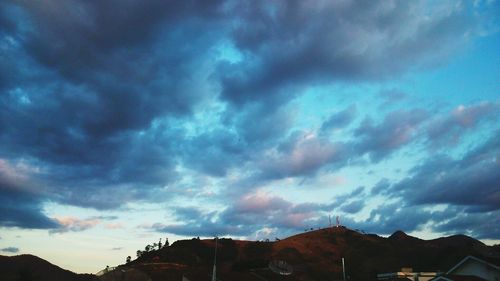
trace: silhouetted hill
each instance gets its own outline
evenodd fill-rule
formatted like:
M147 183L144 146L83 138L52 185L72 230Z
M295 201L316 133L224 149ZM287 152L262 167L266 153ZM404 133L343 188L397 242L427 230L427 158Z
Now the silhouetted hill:
M282 240L272 242L235 240L222 238L218 240L217 261L217 275L219 280L237 280L241 281L260 280L342 280L342 258L345 259L346 271L351 280L375 280L376 273L393 272L398 271L403 267L411 267L416 271L446 271L467 255L472 255L498 265L500 264L500 246L487 246L479 241L464 235L457 235L430 240L423 240L398 231L386 238L373 234L364 234L342 227L336 227L298 234ZM177 241L168 247L145 253L139 258L102 276L102 281L115 280L135 281L148 280L181 280L184 275L192 281L210 280L214 257L215 239L191 239ZM60 268L40 258L29 255L22 255L12 257L0 256L0 280L5 281L74 281L95 281L99 279L95 275L77 274ZM269 269L269 261L280 260L292 266L293 274L286 276L278 275Z
M61 268L33 255L21 255L9 257L0 255L0 280L5 281L97 281L98 279L94 275L86 274L77 274Z
M490 247L468 236L458 235L431 240L424 240L410 236L401 231L396 232L387 239L373 234L364 234L342 227L336 227L298 234L279 241L272 242L250 241L242 241L227 239L219 239L217 258L218 262L218 274L221 280L258 280L256 274L269 280L342 280L342 257L345 258L347 275L353 280L374 280L377 273L398 271L403 267L411 267L416 271L446 271L467 255L472 255L500 265L500 250L496 247ZM181 278L183 274L192 280L206 280L212 269L215 243L214 239L204 240L193 239L174 242L170 247L146 253L141 257L127 265L141 270L151 275L153 280L161 280L167 276L174 279ZM293 266L294 272L289 276L281 276L268 270L268 263L272 260L283 260Z
M420 241L424 241L420 239L406 234L406 233L400 230L398 230L388 237L389 240L397 241L410 242L407 240L412 240L412 242L417 243Z

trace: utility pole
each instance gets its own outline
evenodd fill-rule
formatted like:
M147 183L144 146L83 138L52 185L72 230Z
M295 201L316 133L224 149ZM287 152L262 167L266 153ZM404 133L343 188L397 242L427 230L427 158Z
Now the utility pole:
M218 237L215 237L215 246L214 263L213 268L212 281L216 281L216 265L217 249L217 245Z
M345 265L345 261L343 257L342 259L342 264L343 276L343 280L346 281Z

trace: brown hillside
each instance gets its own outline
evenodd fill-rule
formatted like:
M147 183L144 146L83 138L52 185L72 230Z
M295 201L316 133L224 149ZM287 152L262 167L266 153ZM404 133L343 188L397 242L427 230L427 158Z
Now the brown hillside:
M431 240L422 240L399 231L387 238L371 234L364 234L342 227L336 227L298 234L279 241L272 242L252 241L242 241L222 238L218 240L217 263L217 276L219 280L259 281L272 280L342 280L342 258L345 259L346 271L351 280L374 280L377 273L398 271L401 267L411 267L416 271L445 271L469 254L496 264L500 264L500 247L488 246L468 236L458 235ZM130 281L153 280L181 280L184 275L192 281L210 280L214 255L215 239L192 239L177 241L168 247L146 253L136 260L102 276L101 281L121 280ZM40 258L28 254L11 257L0 256L0 280L4 281L64 281L68 280L83 281L98 281L97 276L77 274L60 268ZM284 261L294 269L291 275L283 276L271 271L268 266L270 261Z
M496 263L500 263L500 252L498 248L490 247L472 238L462 235L446 237L432 240L421 240L399 231L387 238L371 234L364 234L342 227L336 227L299 234L276 242L242 241L227 239L219 239L217 274L220 280L288 280L342 280L342 257L345 258L347 275L353 280L374 280L377 273L398 271L401 267L411 267L416 271L445 271L466 256L471 255ZM163 280L167 275L174 279L181 278L183 274L192 280L208 280L212 269L215 241L194 239L174 242L171 246L147 253L126 266L138 268L151 276L153 281ZM293 274L289 276L281 276L270 271L267 266L271 260L282 260L293 266Z

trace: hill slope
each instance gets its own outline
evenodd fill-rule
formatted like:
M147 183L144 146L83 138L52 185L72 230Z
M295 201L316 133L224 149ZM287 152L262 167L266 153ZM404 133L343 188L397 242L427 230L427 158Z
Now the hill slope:
M362 234L343 227L339 227L301 233L276 242L242 241L222 238L218 240L217 261L217 276L219 280L238 280L242 281L259 280L342 280L342 258L345 259L347 275L353 280L375 280L377 273L398 271L402 267L411 267L416 271L446 271L467 255L472 255L498 265L500 264L500 247L488 246L468 236L458 235L430 240L422 240L399 231L387 238L371 234ZM181 280L184 275L192 281L210 280L214 257L215 239L192 239L177 241L168 247L145 253L141 257L102 276L102 281L121 280L132 281L153 280ZM21 255L12 257L0 256L0 281L95 281L99 280L95 275L77 274L63 269L33 255ZM277 260L284 261L293 268L293 274L286 276L278 275L269 269L269 262Z
M374 280L377 273L398 271L402 267L411 267L416 271L445 271L469 254L500 265L500 252L498 248L490 247L472 238L462 235L453 236L431 240L421 240L399 231L387 238L371 234L362 234L343 227L318 230L300 234L275 242L257 242L220 239L217 256L218 264L218 274L221 280L260 280L255 275L270 280L342 280L342 257L345 258L347 275L353 280ZM173 278L181 278L183 274L191 277L191 280L206 280L212 269L215 241L193 239L177 241L169 247L147 253L126 266L138 268L151 275L153 280L160 280L166 276ZM284 260L294 268L293 275L283 277L266 269L270 260Z
M95 276L87 274L77 274L61 268L33 255L21 255L9 257L0 255L0 280L5 281L94 281L98 280Z

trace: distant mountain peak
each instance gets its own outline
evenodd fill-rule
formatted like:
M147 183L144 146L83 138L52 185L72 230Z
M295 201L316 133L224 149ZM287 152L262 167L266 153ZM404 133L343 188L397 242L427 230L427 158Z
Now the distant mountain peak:
M395 232L390 236L389 235L389 239L399 240L404 239L411 237L401 230L398 230Z

